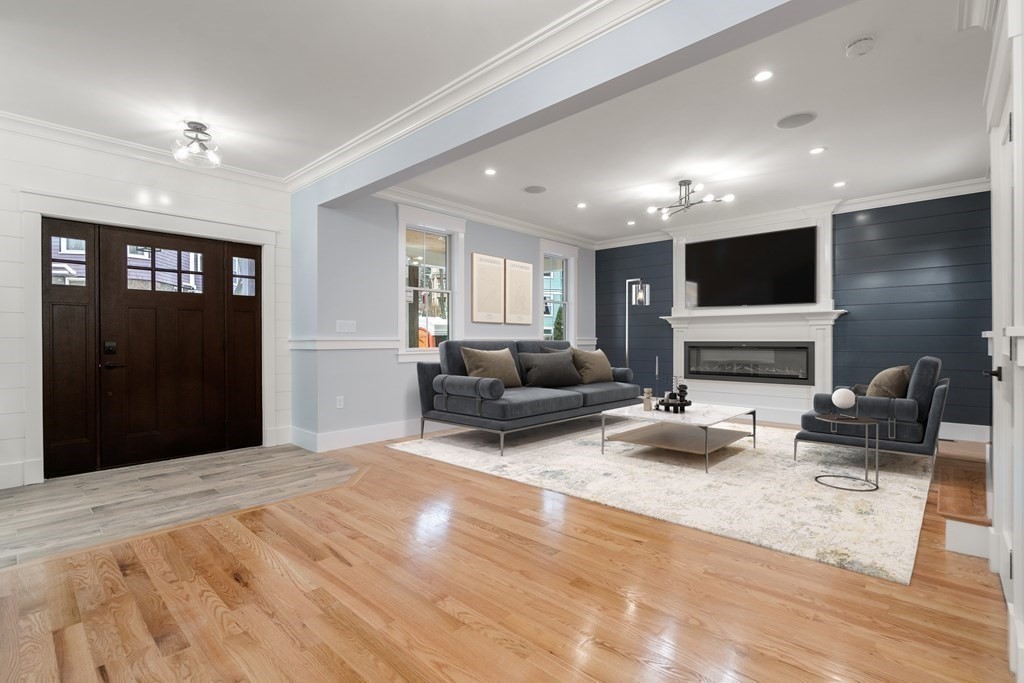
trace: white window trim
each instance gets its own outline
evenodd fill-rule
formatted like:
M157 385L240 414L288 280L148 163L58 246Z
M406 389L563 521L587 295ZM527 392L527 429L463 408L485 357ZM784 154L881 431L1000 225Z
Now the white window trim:
M81 238L76 238L60 237L59 240L58 253L63 254L83 255L86 253L86 249L71 249L67 247L68 241L73 240L85 242L85 240Z
M567 276L564 283L565 291L565 300L563 304L565 311L565 327L566 339L573 346L577 346L577 322L576 307L578 298L577 279L577 269L579 257L579 248L574 246L547 240L540 239L541 287L541 308L542 314L541 321L543 321L543 265L545 256L556 256L566 260ZM541 332L543 336L543 323Z
M408 311L405 298L406 288L406 229L411 228L431 231L449 236L449 338L456 339L464 338L464 303L462 294L465 290L464 244L466 220L449 215L413 206L398 204L398 223L399 241L397 274L398 284L399 327L398 331L399 347L397 357L399 364L439 359L438 349L415 349L407 347L405 335Z

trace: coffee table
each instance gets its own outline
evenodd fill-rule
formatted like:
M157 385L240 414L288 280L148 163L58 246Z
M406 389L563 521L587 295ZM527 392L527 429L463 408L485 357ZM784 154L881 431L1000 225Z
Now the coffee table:
M602 411L602 454L606 440L621 441L690 453L703 454L705 458L705 471L708 472L709 454L742 438L750 436L756 449L756 410L743 407L694 403L681 413L674 413L663 411L644 411L641 404ZM650 424L605 438L605 422L607 417L617 417L646 422ZM715 428L716 424L750 414L752 421L752 432L747 432L733 429Z

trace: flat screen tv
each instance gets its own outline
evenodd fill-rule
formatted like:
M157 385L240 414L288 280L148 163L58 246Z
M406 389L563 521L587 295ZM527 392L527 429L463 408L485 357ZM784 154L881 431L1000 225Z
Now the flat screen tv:
M816 227L802 228L686 244L685 272L687 308L800 304L816 303Z

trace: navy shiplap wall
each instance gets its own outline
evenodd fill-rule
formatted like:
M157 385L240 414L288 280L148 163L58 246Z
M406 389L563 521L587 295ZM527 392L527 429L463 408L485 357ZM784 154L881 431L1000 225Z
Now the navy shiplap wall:
M633 306L630 311L630 364L634 372L634 382L643 387L655 387L655 357L659 358L659 389L663 392L669 388L672 375L672 327L659 317L671 314L673 294L673 273L672 240L596 251L595 263L596 329L598 348L604 350L614 367L625 366L625 280L638 277L651 285L651 305L645 307Z
M982 332L991 329L991 248L990 195L986 192L837 215L834 219L834 308L850 311L835 322L834 333L834 384L868 383L879 370L899 364L913 365L922 354L939 357L943 363L943 375L952 381L943 421L982 425L990 425L991 380L981 374L991 366Z

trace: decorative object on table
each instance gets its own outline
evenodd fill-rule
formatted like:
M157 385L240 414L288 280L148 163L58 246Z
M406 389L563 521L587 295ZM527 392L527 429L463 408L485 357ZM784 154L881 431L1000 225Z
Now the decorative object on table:
M493 435L476 431L447 432L391 445L390 448L686 526L905 585L910 582L932 474L933 460L880 453L880 467L887 484L865 501L866 495L842 492L816 483L814 477L822 472L863 474L862 452L828 444L804 445L805 457L794 463L790 452L794 430L758 425L756 451L743 439L712 454L710 473L706 474L701 459L621 441L608 441L604 455L596 446L600 438L600 417L592 416L581 421L558 424L510 436L506 458L495 458ZM636 428L634 420L608 420L608 437Z
M473 322L494 323L503 323L505 318L504 313L505 291L505 264L503 258L476 253L472 253L472 307L471 318Z
M856 408L857 402L857 398L854 392L850 388L840 387L833 392L830 399L835 410L832 415L839 417L857 417ZM844 415L840 412L851 408L854 408L854 415Z
M704 187L702 183L694 185L690 179L683 179L678 182L679 193L678 199L675 203L662 207L649 206L646 211L651 214L660 212L662 221L666 221L673 215L680 212L684 212L690 208L702 203L731 202L736 198L732 193L717 198L712 192L705 195L700 199L693 201L692 196L697 192L703 191Z
M667 392L664 398L659 401L659 405L664 408L666 412L671 412L676 413L685 412L686 407L692 405L692 401L687 400L688 388L686 384L679 384L674 392Z
M653 408L653 388L643 388L643 411L651 411Z
M629 324L630 310L631 306L650 306L650 285L642 282L641 278L630 278L625 281L626 295L625 326L625 367L630 368L629 353L630 329Z
M504 264L505 270L505 324L532 324L533 280L533 264L506 259Z

